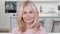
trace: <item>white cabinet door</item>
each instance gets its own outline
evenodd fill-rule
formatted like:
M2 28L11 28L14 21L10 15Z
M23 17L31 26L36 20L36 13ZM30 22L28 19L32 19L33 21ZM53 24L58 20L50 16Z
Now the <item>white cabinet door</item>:
M17 22L16 17L10 17L10 30L8 31L12 32L12 29L17 26Z

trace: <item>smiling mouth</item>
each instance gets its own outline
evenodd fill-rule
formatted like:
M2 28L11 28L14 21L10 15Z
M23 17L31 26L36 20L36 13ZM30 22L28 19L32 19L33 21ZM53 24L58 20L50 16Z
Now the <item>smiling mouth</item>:
M32 20L34 18L26 18L26 20Z
M30 19L25 19L28 20L32 20Z
M30 20L32 19L28 19L26 20Z

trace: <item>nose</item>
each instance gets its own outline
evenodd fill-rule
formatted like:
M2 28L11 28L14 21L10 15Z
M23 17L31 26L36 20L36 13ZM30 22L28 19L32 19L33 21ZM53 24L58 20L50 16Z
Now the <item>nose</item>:
M28 14L27 12L27 18L31 17L30 16L29 12Z

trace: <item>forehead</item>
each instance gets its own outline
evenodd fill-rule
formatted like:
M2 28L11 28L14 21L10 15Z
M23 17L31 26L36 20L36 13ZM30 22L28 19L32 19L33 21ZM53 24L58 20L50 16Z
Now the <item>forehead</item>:
M25 6L23 9L23 11L30 11L34 9L30 6Z

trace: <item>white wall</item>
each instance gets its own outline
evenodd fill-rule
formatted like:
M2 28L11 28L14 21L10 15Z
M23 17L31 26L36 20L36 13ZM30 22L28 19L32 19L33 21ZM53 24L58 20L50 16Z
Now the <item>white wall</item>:
M9 17L6 13L5 15L5 8L4 1L0 1L0 28L9 28Z
M45 12L53 11L58 12L58 4L42 4L42 10L45 14Z

